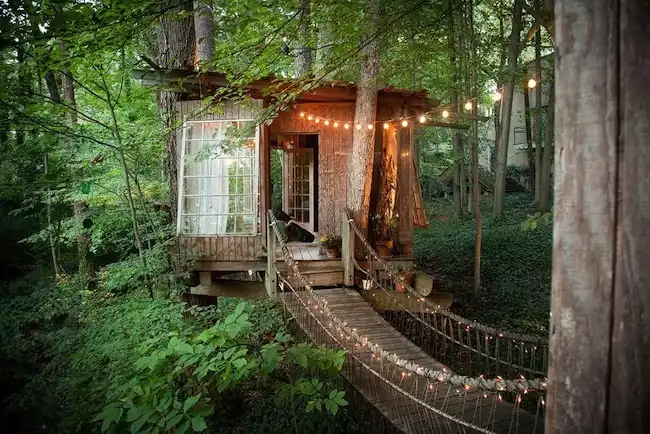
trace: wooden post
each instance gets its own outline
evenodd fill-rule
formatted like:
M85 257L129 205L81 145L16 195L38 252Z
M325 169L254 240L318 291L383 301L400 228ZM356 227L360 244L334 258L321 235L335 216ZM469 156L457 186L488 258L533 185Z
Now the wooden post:
M555 209L550 369L546 429L546 433L646 433L650 417L650 395L647 384L650 373L650 238L650 46L650 3L631 0L556 0L556 96Z
M276 237L274 229L270 224L267 230L267 265L265 282L268 295L272 299L276 298L277 292L276 258Z
M343 281L344 285L349 287L354 286L354 265L353 260L355 252L355 234L351 229L349 220L348 220L347 216L343 219L342 236L342 254L343 276Z

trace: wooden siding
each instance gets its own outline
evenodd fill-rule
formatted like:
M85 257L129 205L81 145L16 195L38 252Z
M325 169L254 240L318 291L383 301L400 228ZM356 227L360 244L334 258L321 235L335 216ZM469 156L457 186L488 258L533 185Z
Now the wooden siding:
M354 110L354 103L315 103L311 104L298 104L294 109L281 113L270 126L269 134L310 133L319 133L318 154L318 176L319 180L318 205L318 232L325 234L341 234L342 223L345 219L345 209L347 198L347 187L348 157L352 146ZM341 123L338 128L315 123L299 117L300 110L324 119L337 120ZM350 129L346 130L343 126L343 121L350 121Z
M265 254L262 237L261 235L251 236L206 236L196 237L179 235L179 244L181 251L185 254L187 259L199 261L259 261Z

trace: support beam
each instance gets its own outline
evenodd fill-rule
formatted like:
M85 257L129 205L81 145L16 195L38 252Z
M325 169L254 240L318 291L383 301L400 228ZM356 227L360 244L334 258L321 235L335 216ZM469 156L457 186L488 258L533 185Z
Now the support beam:
M267 266L265 278L266 289L269 297L273 299L277 296L277 286L276 263L275 265L276 257L276 237L274 229L271 224L267 229Z
M354 286L354 261L353 263L355 248L355 234L351 231L350 224L347 218L343 218L342 235L342 253L343 275L343 281L344 285L350 287Z
M650 290L650 171L650 44L650 3L631 0L557 0L556 5L556 128L553 278L548 405L545 424L547 433L645 433L650 422L650 398L646 379L650 378Z

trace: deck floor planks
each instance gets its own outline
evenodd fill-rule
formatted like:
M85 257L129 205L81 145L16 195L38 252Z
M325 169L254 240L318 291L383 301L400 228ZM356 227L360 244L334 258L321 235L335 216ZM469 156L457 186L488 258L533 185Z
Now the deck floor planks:
M318 289L316 294L326 301L331 311L373 342L405 359L423 366L442 369L443 365L428 355L396 330L368 305L357 291L340 288ZM472 431L428 410L407 396L397 392L391 392L389 387L379 384L382 380L361 368L357 368L348 378L370 403L376 407L399 428L405 432L430 432L451 433ZM484 399L481 392L467 392L449 386L439 384L427 403L465 421L479 423L487 420L491 412L496 411L496 432L508 432L510 425L505 419L513 414L513 405L505 402L492 405L490 398ZM422 397L423 387L428 387L426 379L416 379L415 374L404 376L401 369L390 368L380 365L388 362L377 362L368 354L362 356L362 360L406 392ZM532 433L534 424L534 416L522 410L516 410L519 414L519 433ZM300 297L307 301L309 292L300 292ZM283 293L281 297L296 297L294 293ZM304 330L312 337L318 330ZM353 349L355 342L345 341L346 345ZM329 330L338 336L335 326ZM538 421L537 432L543 432L539 429L542 424ZM301 327L305 327L298 314ZM291 309L292 303L286 303ZM390 392L384 393L387 388ZM308 324L314 324L311 320Z

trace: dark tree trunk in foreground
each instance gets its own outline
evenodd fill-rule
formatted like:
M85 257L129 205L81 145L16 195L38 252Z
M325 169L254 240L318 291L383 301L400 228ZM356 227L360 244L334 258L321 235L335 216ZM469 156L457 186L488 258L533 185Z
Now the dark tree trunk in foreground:
M510 41L508 53L508 77L502 97L504 99L503 104L503 112L501 127L497 149L497 163L495 181L495 201L494 216L498 218L502 217L504 213L507 159L513 100L514 87L516 76L517 61L519 53L519 49L522 7L522 0L515 0L514 4L512 32L510 37Z
M454 129L452 140L452 149L454 161L453 164L453 193L455 217L460 218L463 208L461 188L462 183L460 162L461 154L460 133ZM456 39L454 21L454 16L453 11L449 13L449 19L448 23L449 27L449 40L448 45L450 53L450 63L452 75L451 104L451 115L452 117L459 112L458 105L458 68L456 60ZM452 3L448 2L448 8L452 9Z
M538 211L545 212L549 210L550 206L551 184L551 169L553 149L554 109L554 90L552 86L551 88L548 101L548 112L545 130L545 136L542 160L542 172L540 192L540 200L538 206Z
M541 195L542 173L542 131L541 127L542 97L541 57L541 29L539 26L535 35L535 71L537 83L535 90L535 129L534 133L535 151L534 162L535 178L535 203L539 204ZM539 6L540 0L535 0L536 13L541 9Z
M294 72L297 77L302 77L308 75L311 69L312 57L311 49L309 48L310 32L310 0L301 0L300 9L300 21L298 37L299 43L297 47L296 57L294 63Z
M631 0L557 0L555 84L557 89L556 112L555 192L552 309L546 421L546 433L558 434L607 433L646 434L650 421L650 398L646 379L650 378L650 290L650 199L650 104L650 3Z
M192 15L192 2L186 2L171 10L172 14L183 10L188 14L181 18L167 14L162 17L158 34L158 53L157 58L159 66L164 69L193 69L193 46L195 33ZM158 95L158 105L166 133L166 155L165 168L168 179L170 191L170 206L172 221L177 222L178 192L178 139L177 131L179 120L176 113L175 106L179 96L177 93L161 91ZM168 8L179 3L175 0L166 0L161 3L161 8Z
M368 15L368 32L362 46L363 59L357 89L355 117L355 129L353 135L353 144L349 162L347 197L347 206L353 213L360 226L365 229L368 227L368 218L374 154L374 144L376 111L380 62L380 51L379 38L377 34L380 8L380 0L366 0L366 11Z
M482 221L479 198L480 194L479 173L480 169L478 147L478 122L476 119L472 121L472 133L471 154L470 159L472 163L472 197L475 226L474 274L473 287L473 292L477 301L480 293L481 277L482 232ZM469 7L469 20L470 28L472 68L471 69L471 82L472 96L475 98L478 96L477 89L477 63L476 42L474 28L474 19L473 0L470 0ZM477 104L476 99L474 100L472 115L478 115Z

